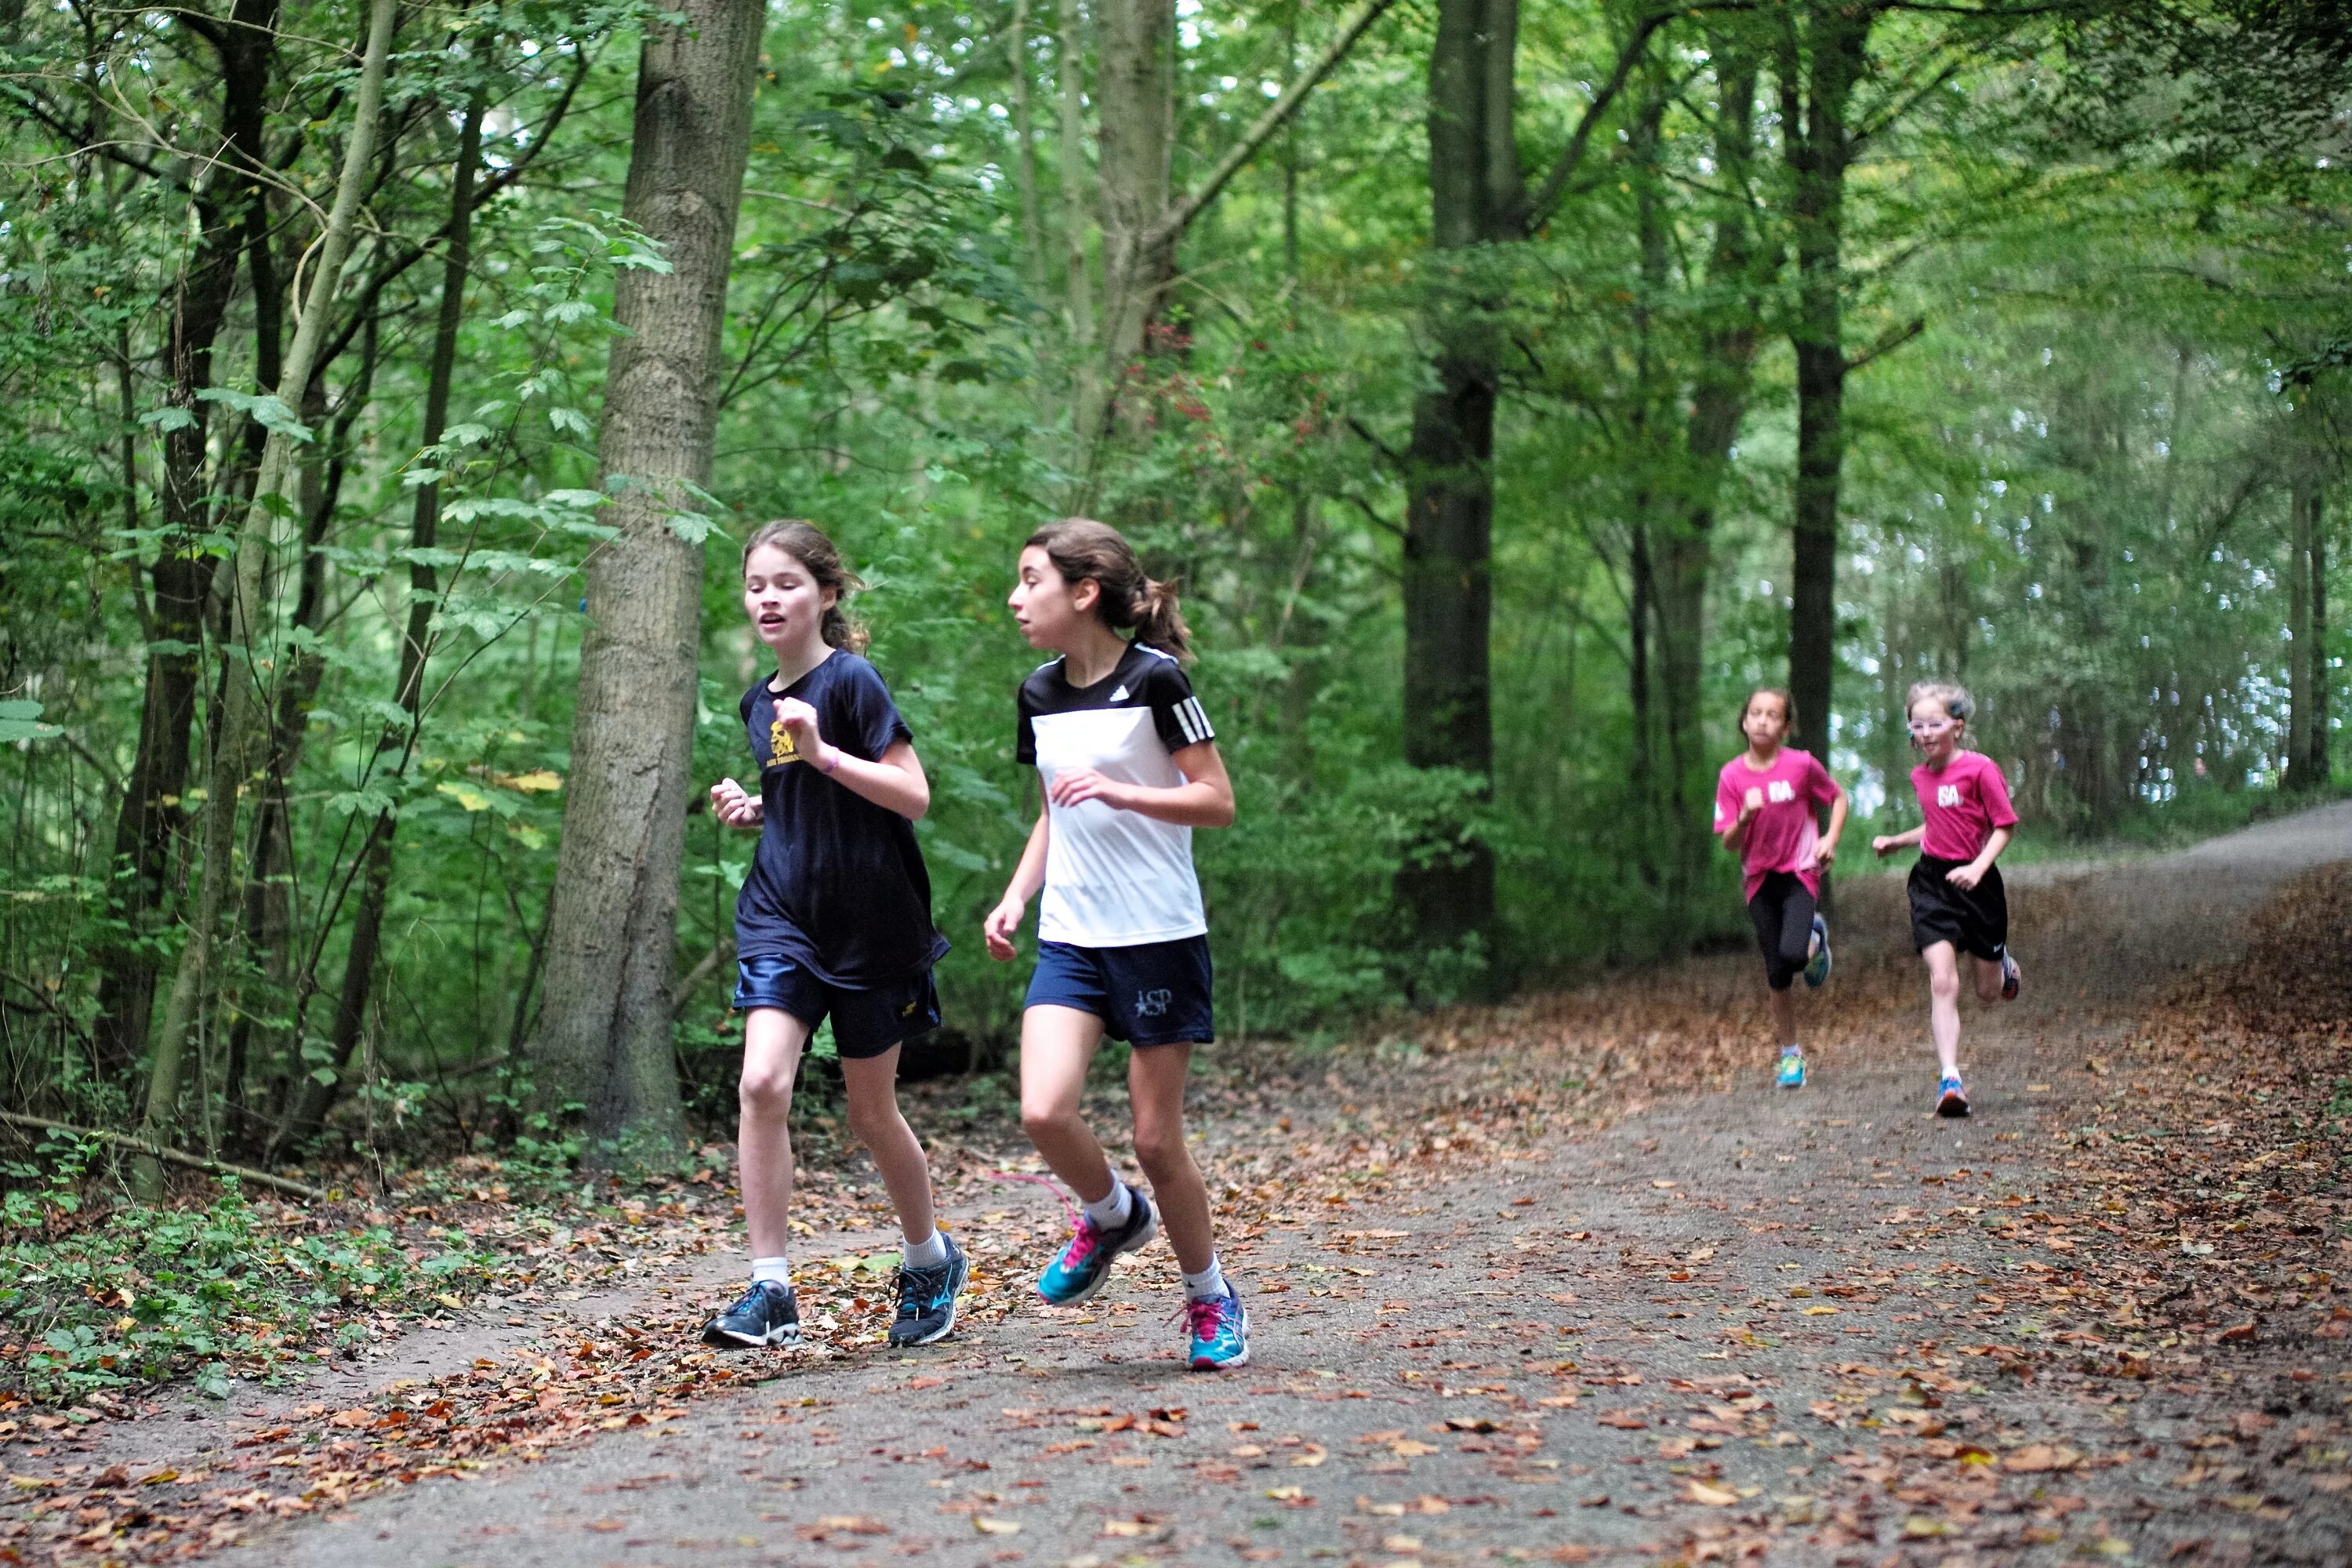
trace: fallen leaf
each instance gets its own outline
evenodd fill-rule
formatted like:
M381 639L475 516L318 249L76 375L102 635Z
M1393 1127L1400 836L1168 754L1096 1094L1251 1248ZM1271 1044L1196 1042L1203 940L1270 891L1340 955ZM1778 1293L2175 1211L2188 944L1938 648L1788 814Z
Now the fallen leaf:
M2011 1453L2001 1459L2000 1468L2006 1472L2017 1474L2050 1473L2070 1469L2081 1463L2083 1456L2070 1447L2043 1444L2032 1444Z
M1736 1505L1740 1500L1736 1491L1694 1479L1689 1482L1685 1497L1686 1500L1712 1507L1727 1507Z
M1022 1525L1018 1522L985 1516L974 1516L973 1523L976 1530L984 1534L1008 1536L1021 1531Z

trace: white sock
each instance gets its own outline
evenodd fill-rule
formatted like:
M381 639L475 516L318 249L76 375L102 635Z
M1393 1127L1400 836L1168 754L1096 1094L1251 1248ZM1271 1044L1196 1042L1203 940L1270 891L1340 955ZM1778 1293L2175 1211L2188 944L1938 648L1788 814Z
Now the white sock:
M1118 1180L1114 1172L1112 1192L1103 1199L1082 1204L1082 1210L1098 1229L1108 1230L1118 1228L1128 1223L1132 1212L1132 1195L1130 1190L1123 1181Z
M910 1240L904 1243L902 1253L902 1265L909 1268L929 1268L940 1267L948 1261L947 1241L935 1227L927 1238L919 1242Z
M1784 1044L1781 1048L1782 1056L1801 1054L1801 1045L1794 1043Z
M1188 1300L1215 1300L1223 1297L1227 1291L1227 1284L1217 1258L1213 1255L1207 1267L1198 1273L1185 1272L1182 1276L1184 1290Z
M751 1279L754 1284L772 1281L789 1289L791 1285L790 1265L787 1257L753 1258Z

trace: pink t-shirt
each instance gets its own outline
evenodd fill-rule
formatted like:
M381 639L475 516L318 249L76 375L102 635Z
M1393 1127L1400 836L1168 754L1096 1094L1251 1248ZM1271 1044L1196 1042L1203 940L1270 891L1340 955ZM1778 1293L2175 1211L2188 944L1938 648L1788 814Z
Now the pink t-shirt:
M1975 859L1994 829L2014 826L2019 819L2011 805L2004 779L1997 764L1982 753L1964 751L1956 752L1940 773L1923 763L1913 770L1911 776L1926 825L1921 852L1934 858L1962 862Z
M1745 753L1726 763L1719 773L1714 813L1714 830L1721 836L1737 825L1748 791L1757 791L1762 807L1748 824L1742 849L1746 897L1753 899L1768 872L1781 871L1794 873L1812 893L1819 895L1817 808L1839 799L1842 792L1819 762L1808 752L1782 747L1769 768L1759 771L1750 766Z

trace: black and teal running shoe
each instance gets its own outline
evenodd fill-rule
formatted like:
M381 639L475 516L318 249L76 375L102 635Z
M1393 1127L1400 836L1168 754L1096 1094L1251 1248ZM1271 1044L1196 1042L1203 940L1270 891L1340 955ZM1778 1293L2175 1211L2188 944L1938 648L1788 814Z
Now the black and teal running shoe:
M1824 984L1831 973L1832 960L1824 918L1816 912L1811 922L1811 939L1808 960L1802 973L1805 982L1810 988L1818 988Z
M792 1346L801 1343L802 1333L795 1297L790 1287L772 1281L755 1281L733 1305L709 1321L703 1332L704 1342L721 1348Z
M942 1236L949 1256L944 1263L928 1268L900 1268L898 1278L896 1314L888 1333L889 1343L896 1348L932 1344L951 1333L957 1321L957 1300L969 1279L969 1263L965 1254L951 1238Z

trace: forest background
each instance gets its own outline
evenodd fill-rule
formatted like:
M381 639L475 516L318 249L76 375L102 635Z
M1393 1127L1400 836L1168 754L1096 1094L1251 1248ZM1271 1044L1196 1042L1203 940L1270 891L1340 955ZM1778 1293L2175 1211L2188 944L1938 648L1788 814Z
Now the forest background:
M1107 517L1181 584L1240 816L1200 841L1226 1038L1339 1032L1378 1010L1501 994L1738 937L1735 870L1708 838L1710 785L1749 687L1786 682L1867 832L1912 820L1900 692L1930 674L1969 683L2038 854L2205 831L2330 784L2330 744L2352 707L2336 627L2352 290L2346 19L2336 5L1405 0L848 5L827 0L506 0L472 5L246 0L140 9L0 5L0 1104L32 1148L50 1122L129 1140L143 1191L163 1191L155 1151L280 1168L359 1146L391 1164L480 1148L564 1164L590 1142L731 1124L730 909L753 847L703 809L708 784L747 768L737 698L764 669L738 605L736 540L771 516L815 520L866 576L857 605L935 784L920 833L950 954L927 1070L1004 1064L1026 969L989 963L976 937L1035 807L1012 747L1012 691L1034 660L1002 607L1019 541L1055 515ZM58 1171L33 1158L9 1167L12 1202Z

